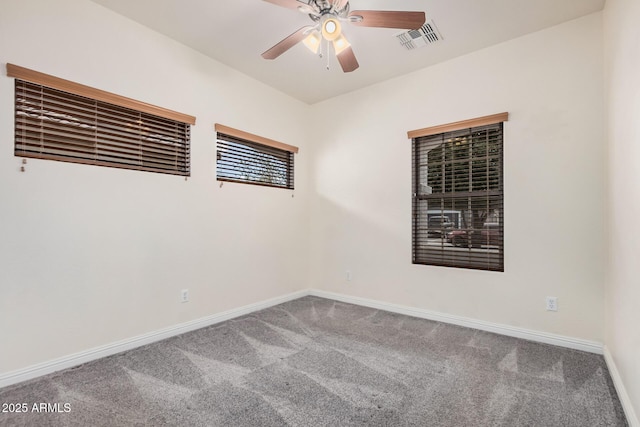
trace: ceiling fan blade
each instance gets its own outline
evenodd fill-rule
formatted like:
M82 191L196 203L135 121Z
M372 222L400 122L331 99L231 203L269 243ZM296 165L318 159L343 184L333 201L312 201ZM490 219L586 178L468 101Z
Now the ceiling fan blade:
M352 20L353 25L368 27L378 27L404 29L418 29L423 26L426 20L426 16L424 12L396 11L386 11L362 10L360 11L353 11L348 15ZM361 21L353 18L355 16L362 17Z
M297 7L303 4L301 3L296 0L264 0L264 1L283 7L293 9L297 9Z
M263 53L262 54L263 59L275 59L281 55L295 45L304 39L307 35L307 30L314 27L306 26L301 28L278 43Z
M349 48L344 49L341 53L337 55L338 62L339 62L342 68L344 73L355 71L359 66L359 65L354 53L351 47L347 47Z

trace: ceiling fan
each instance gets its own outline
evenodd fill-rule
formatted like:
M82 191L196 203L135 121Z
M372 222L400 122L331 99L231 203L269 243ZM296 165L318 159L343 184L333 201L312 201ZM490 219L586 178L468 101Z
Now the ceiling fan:
M342 33L342 22L364 27L377 27L416 30L424 25L426 19L425 12L362 10L350 11L349 0L263 0L285 8L294 9L309 15L314 24L301 28L278 43L263 53L261 57L271 60L275 59L301 41L314 53L318 53L324 41L332 45L337 58L344 72L351 72L357 69L359 65L350 44Z

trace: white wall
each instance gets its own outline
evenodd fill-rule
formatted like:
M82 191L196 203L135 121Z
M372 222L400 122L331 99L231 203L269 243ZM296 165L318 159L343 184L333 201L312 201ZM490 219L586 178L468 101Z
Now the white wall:
M196 116L199 120L192 130L192 175L187 182L178 177L29 159L26 173L19 173L20 159L13 155L13 79L0 76L0 196L0 328L2 332L1 373L309 287L602 342L605 338L603 307L607 242L611 248L606 339L637 407L639 398L637 309L638 289L632 285L637 274L638 233L638 144L638 123L626 119L638 114L637 60L638 31L629 19L639 13L633 0L608 0L607 11L610 103L609 157L611 198L607 204L606 146L604 139L602 14L592 15L309 107L93 3L79 0L3 0L0 16L0 65L9 62ZM408 130L501 112L511 113L505 127L505 273L498 273L411 265L411 169ZM296 158L296 198L289 191L229 184L220 189L215 179L215 146L214 121L302 147ZM556 314L544 311L544 296L558 296L560 309ZM179 304L179 290L188 286L192 302ZM606 210L611 206L611 233L605 233ZM345 270L352 271L353 281L345 281Z
M0 141L0 313L0 374L27 366L305 288L308 265L308 156L304 125L309 107L175 42L86 0L2 0L0 11ZM47 161L28 160L26 173L19 173L20 158L13 156L13 79L6 77L4 69L8 62L198 117L192 132L191 176L187 182L181 177ZM295 199L291 191L227 183L220 189L215 179L215 121L300 147L296 160ZM190 288L191 302L182 305L178 300L181 288Z
M601 13L597 13L312 106L315 116L330 119L331 126L319 125L313 151L313 183L316 193L311 208L311 287L503 324L603 342L604 257L605 145L603 141L603 74ZM407 131L506 111L511 115L505 126L505 273L487 272L411 264L411 154ZM545 312L545 297L558 296L559 312ZM352 270L353 281L345 281L345 270Z
M637 24L640 13L640 3L636 0L608 0L604 11L605 49L609 158L609 199L607 205L609 209L609 262L606 301L606 344L624 381L630 402L635 409L636 414L640 414L640 267L638 259L640 252L640 54L640 29Z

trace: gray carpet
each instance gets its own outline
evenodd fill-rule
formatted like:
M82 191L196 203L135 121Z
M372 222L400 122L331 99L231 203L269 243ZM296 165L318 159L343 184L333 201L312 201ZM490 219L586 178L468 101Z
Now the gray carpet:
M356 425L389 426L627 426L618 398L602 356L551 346L314 297L306 297L242 317L1 390L0 403L52 403L69 404L69 413L0 413L0 425L27 426L347 426Z

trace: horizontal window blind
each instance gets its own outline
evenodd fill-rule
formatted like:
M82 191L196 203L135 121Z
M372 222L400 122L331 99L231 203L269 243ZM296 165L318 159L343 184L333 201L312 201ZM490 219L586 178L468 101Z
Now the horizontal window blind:
M217 137L217 180L222 181L227 181L294 189L294 152L266 145L218 132Z
M423 264L497 271L504 271L503 157L503 123L494 124L415 138L412 143L413 160L413 263Z
M38 84L15 79L15 156L46 159L187 176L190 174L190 125L186 123L51 88Z

